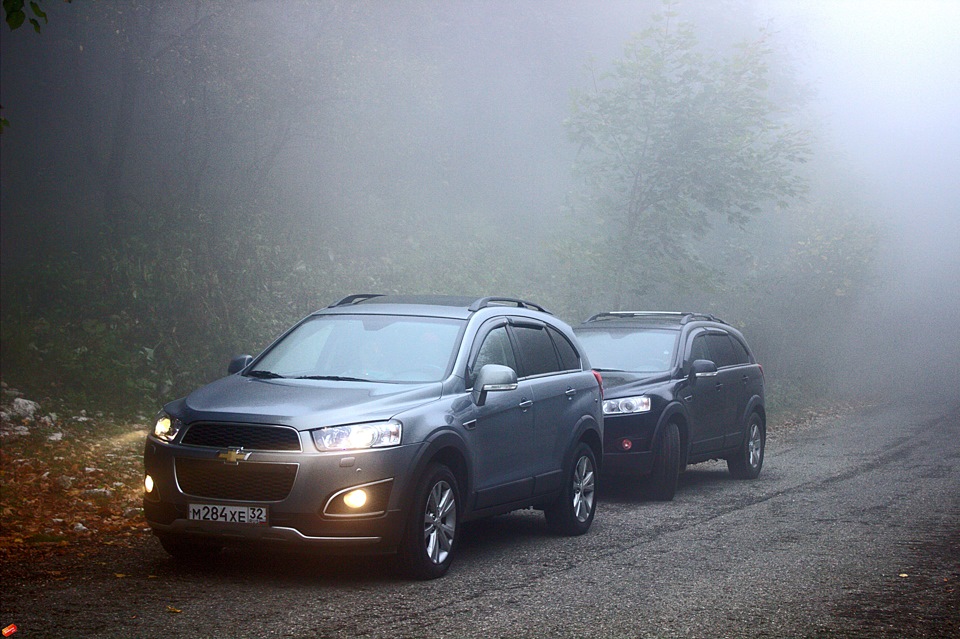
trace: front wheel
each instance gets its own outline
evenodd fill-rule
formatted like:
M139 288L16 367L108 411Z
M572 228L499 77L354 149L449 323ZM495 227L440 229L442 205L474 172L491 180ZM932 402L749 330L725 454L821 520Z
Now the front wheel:
M573 462L568 470L561 495L555 503L544 511L548 525L553 531L563 535L574 536L586 533L592 522L596 509L596 460L592 449L587 444L580 442L573 457Z
M754 479L758 477L762 467L765 447L765 427L758 413L753 413L747 422L744 441L739 450L727 459L728 469L733 477L739 479Z
M672 501L676 492L680 470L680 443L679 430L677 424L671 422L666 424L658 438L655 450L652 470L647 480L648 484L645 491L647 498L657 501Z
M408 575L417 579L433 579L443 576L451 565L458 544L457 531L459 520L459 489L457 479L447 466L436 464L429 468L418 484L409 516L406 531L399 549L400 565Z

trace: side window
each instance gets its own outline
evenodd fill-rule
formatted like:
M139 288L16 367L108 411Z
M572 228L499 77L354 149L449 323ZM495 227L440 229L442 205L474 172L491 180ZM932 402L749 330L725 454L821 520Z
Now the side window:
M548 326L547 329L554 342L560 357L561 370L581 370L582 368L579 355L573 346L565 336L554 328Z
M706 336L710 351L718 368L735 365L738 363L730 337L724 333L711 333Z
M518 368L513 350L509 340L506 325L491 330L484 338L473 364L470 369L471 383L482 367L487 364L497 364L507 366L517 372Z
M694 338L691 348L690 361L692 362L696 360L712 360L711 356L706 344L706 335L699 335Z
M748 364L752 361L749 354L743 343L738 339L732 336L730 340L733 346L738 365L739 364Z
M523 369L522 375L524 377L560 371L558 357L552 341L544 327L520 326L513 326L512 330L517 338Z

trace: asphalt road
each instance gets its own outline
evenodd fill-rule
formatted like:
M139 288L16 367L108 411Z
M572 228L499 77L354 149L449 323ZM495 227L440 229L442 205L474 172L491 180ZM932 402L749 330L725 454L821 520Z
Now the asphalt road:
M17 637L452 637L887 637L960 636L960 402L950 397L951 406L928 409L896 405L868 408L843 417L824 418L797 432L778 432L773 424L763 472L757 481L733 481L721 462L690 467L674 502L646 503L625 486L602 485L600 510L588 535L572 539L550 536L540 513L526 510L467 527L460 556L445 579L411 583L396 576L385 559L302 559L228 551L216 564L189 569L174 565L148 535L129 547L106 547L79 559L59 558L2 587L2 623L17 623Z

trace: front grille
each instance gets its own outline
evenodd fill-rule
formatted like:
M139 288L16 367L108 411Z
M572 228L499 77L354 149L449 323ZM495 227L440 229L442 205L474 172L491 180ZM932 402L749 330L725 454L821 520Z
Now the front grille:
M289 463L247 463L231 464L216 460L176 458L176 474L178 485L183 493L194 496L204 498L247 501L280 501L286 498L291 490L297 473L298 465Z
M301 451L299 432L294 429L286 427L222 423L198 423L190 426L181 441L182 445L222 448L242 448L246 450L281 451Z

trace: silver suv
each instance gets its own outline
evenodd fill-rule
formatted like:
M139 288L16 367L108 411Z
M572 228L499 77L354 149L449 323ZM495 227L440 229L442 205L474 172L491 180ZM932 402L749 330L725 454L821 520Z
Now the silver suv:
M457 551L460 523L525 507L543 509L548 527L564 535L579 535L588 531L596 510L595 482L603 441L601 385L570 327L535 304L508 298L409 297L354 294L301 320L257 357L241 356L231 362L228 376L164 406L146 443L144 513L164 548L176 558L197 559L217 553L225 544L244 543L351 553L396 552L405 571L418 579L443 576Z

